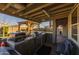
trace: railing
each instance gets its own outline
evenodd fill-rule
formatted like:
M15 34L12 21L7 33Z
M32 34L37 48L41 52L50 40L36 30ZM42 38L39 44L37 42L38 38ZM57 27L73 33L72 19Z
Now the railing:
M43 45L47 42L48 42L47 39L49 39L45 36L48 34L42 34L44 35L40 35L36 37L32 38L29 40L22 42L24 43L18 44L16 45L15 49L22 54L33 54ZM51 42L51 41L50 40L50 42Z
M40 35L36 37L32 38L29 40L25 40L25 41L21 43L16 45L15 49L19 52L24 55L32 55L36 53L40 47L44 45L45 44L51 44L53 47L52 42L53 39L52 34L47 34L49 33L41 35ZM73 47L71 52L70 50L70 54L73 55L77 54L77 50L78 48L74 42L70 40L66 37L65 38L65 39L72 43ZM55 47L54 49L56 49Z
M79 49L78 46L70 39L66 38L68 37L63 36L64 42L61 43L63 43L63 47L60 47L64 50L62 52L61 49L59 53L58 51L58 54L62 54L71 55L77 55L79 52L78 53ZM60 44L56 43L57 46Z

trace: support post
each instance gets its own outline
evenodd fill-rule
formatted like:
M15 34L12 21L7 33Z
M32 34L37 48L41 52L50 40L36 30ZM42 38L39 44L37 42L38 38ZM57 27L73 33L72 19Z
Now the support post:
M40 28L40 23L36 25L38 25L38 28Z
M5 36L5 27L3 25L3 39Z
M78 48L79 46L79 7L77 7L77 36ZM77 54L79 54L79 49L77 49ZM78 6L79 6L79 5L78 4Z
M57 20L53 19L53 43L56 43L56 21Z
M77 9L77 33L78 35L77 36L77 40L79 44L79 6Z
M18 32L20 32L20 25L22 24L18 24Z
M49 26L51 29L51 17L49 13L45 10L42 10L47 17L48 17L50 21Z
M71 39L71 35L72 33L71 30L72 32L71 20L71 14L69 14L68 19L68 38Z

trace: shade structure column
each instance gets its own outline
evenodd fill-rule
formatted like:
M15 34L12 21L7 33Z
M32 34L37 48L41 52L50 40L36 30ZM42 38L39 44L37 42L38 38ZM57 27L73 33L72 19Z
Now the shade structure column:
M77 9L77 33L78 35L77 36L78 40L77 40L79 44L79 6Z
M68 19L68 38L71 39L71 35L72 33L71 30L72 32L71 20L71 14L69 14Z
M20 28L21 24L19 22L18 27L18 32L20 32Z
M30 35L31 31L31 24L28 20L28 32Z
M38 28L40 28L40 23L36 25L38 25Z
M53 43L56 43L56 21L57 20L53 19L53 41L52 39Z

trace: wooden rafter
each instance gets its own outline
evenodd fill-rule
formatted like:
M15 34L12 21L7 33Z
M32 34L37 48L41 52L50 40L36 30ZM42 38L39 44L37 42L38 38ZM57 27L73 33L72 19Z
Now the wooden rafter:
M45 4L43 5L38 7L25 13L22 15L26 15L36 11L46 7L52 5L50 4Z
M31 17L39 15L43 13L44 15L44 12L47 16L47 12L46 14L45 10L41 10L41 11L31 15L28 17Z
M54 17L50 17L56 19L63 18L68 16L69 11L65 11L67 12L64 12L56 14L55 14L50 15ZM43 18L44 19L48 19L49 20L47 17L42 15L43 16L40 16L37 18L33 18L33 21L35 19L35 21L38 21L41 22ZM40 20L41 21L39 21L39 20Z
M32 18L38 18L46 15L43 14L41 15L39 15L37 16Z
M64 3L64 4L58 4L54 6L54 4L51 3L51 4L37 4L37 6L35 6L35 4L32 4L33 3L25 4L23 5L21 4L21 5L24 6L26 5L27 6L22 8L22 9L18 9L16 10L16 8L13 7L10 7L10 6L13 6L10 3L9 4L6 4L6 6L5 5L1 5L0 9L1 8L0 12L4 13L9 15L16 16L16 17L24 18L24 19L28 19L28 20L34 20L34 21L37 21L40 22L42 18L43 19L44 17L45 19L49 17L49 15L48 14L50 14L50 16L52 16L53 17L54 16L55 18L61 18L61 17L67 16L67 14L66 13L68 13L72 8L74 6L74 4L70 4L70 3L66 4ZM8 10L8 8L12 8L16 10L15 12L13 12L14 14L10 13L7 11ZM46 10L47 12L43 11ZM19 15L22 15L22 16L19 16ZM20 12L22 12L21 14ZM47 12L49 13L47 14ZM31 7L29 8L29 7ZM23 11L25 11L23 12ZM5 7L4 6L5 6ZM4 7L4 8L3 8ZM12 11L11 11L12 12ZM25 13L24 13L25 12ZM23 14L24 13L24 14ZM63 14L62 13L63 13ZM60 14L60 15L59 14ZM61 14L62 14L62 15ZM65 14L65 15L64 15ZM59 16L58 16L59 15ZM59 17L60 16L60 17Z
M69 7L61 9L51 12L49 12L54 14L57 13L64 12L68 10L71 10L72 8L73 7Z
M54 10L65 7L66 6L71 5L69 4L62 4L60 5L50 9L50 11Z
M45 10L42 10L47 17L50 18L50 17L49 13Z
M4 11L11 6L11 3L9 3L1 10Z
M44 12L41 11L39 12L38 12L29 16L30 17L32 17L40 14Z
M32 3L30 3L25 6L27 7L29 7L34 4Z
M65 11L69 10L73 7L67 7L69 8L65 8L58 10L51 12L49 13L52 14L61 13ZM42 16L46 16L44 14L40 14L42 15L39 15L33 18L38 18ZM46 15L49 17L50 17L48 14ZM44 11L44 10L43 9L43 11ZM46 13L46 12L45 11L45 13Z
M70 5L71 4L62 4L58 6L50 9L48 10L50 11L60 8ZM34 14L30 15L30 17L31 17L44 13L41 11L39 12L38 12Z
M48 19L48 17L44 16L40 16L42 17L34 18L32 19L38 19L36 20L41 19Z
M54 16L51 18L58 19L64 18L68 17L70 11L66 11L61 13L59 13L51 16Z
M61 18L63 14L63 16L67 17L67 16L69 12L70 11L68 11L64 12L55 14L50 15L54 17L55 17L55 18L61 15ZM34 18L37 19L42 18L43 16L43 18L47 16L44 15L40 15L40 16ZM64 15L64 14L65 14L66 15ZM51 16L51 18L52 18L52 17Z
M12 13L14 14L18 13L24 10L34 4L30 3L28 4L27 4L25 8L17 10L18 11L14 12Z

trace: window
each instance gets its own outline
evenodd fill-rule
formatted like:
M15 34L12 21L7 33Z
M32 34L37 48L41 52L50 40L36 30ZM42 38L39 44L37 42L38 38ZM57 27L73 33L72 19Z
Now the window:
M76 41L77 39L77 9L73 11L75 12L72 13L72 22L71 20L72 24L72 39L73 37Z
M72 26L72 39L73 37L76 41L77 39L77 25L73 25L75 26Z

